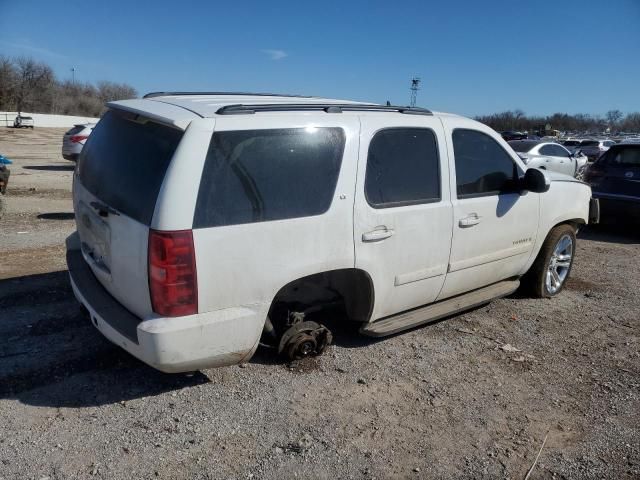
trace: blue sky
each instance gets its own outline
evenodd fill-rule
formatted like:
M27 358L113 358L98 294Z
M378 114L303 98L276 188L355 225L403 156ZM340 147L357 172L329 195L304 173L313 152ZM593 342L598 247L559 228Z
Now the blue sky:
M640 111L640 0L529 0L347 1L217 1L117 0L76 2L0 0L0 55L30 55L51 64L59 78L70 78L73 66L79 81L109 80L130 83L141 93L159 90L233 90L308 94L401 104L409 103L409 80L414 74L423 78L423 87L418 96L418 104L432 109L473 115L519 108L530 114L549 114L560 111L601 114L616 107L624 112Z

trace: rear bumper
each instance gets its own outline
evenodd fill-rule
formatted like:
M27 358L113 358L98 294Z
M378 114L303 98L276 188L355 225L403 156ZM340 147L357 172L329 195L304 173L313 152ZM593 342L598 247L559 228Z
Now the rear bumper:
M597 199L600 205L601 216L604 222L613 219L636 222L640 222L640 197L624 195L603 193L601 192L593 192L593 197Z
M174 373L234 364L248 360L256 350L267 313L268 306L260 305L230 308L185 317L140 319L127 310L102 287L83 258L80 250L78 236L76 232L67 239L67 261L72 289L77 300L88 310L93 324L106 338L147 364L163 372Z
M72 161L77 161L79 154L75 153L66 154L68 153L63 153L62 155L64 159Z

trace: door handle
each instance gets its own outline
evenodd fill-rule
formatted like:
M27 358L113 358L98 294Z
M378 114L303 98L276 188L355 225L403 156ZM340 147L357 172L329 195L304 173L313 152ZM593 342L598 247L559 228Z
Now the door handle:
M459 225L461 228L465 228L470 227L476 225L481 222L480 221L481 217L476 214L477 213L472 213L466 217L459 220Z
M368 232L362 234L362 242L375 242L380 241L386 239L390 237L394 234L394 230L385 227Z

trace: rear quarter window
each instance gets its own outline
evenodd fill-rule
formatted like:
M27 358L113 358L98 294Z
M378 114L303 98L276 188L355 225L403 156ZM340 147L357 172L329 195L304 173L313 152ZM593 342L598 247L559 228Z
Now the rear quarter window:
M345 142L344 131L339 128L298 128L215 132L212 137L202 175L192 228L203 228L305 217L323 214L331 205L340 170Z

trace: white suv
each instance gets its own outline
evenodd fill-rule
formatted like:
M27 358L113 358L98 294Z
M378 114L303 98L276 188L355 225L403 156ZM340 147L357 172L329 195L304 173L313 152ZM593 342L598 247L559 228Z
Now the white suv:
M558 294L567 280L576 252L576 229L598 215L589 186L564 175L527 168L495 131L473 120L416 108L386 106L309 97L212 93L206 94L160 93L133 100L113 102L86 142L74 176L74 206L78 231L67 240L67 257L74 294L88 310L93 323L107 338L158 370L176 372L248 361L261 341L292 359L320 353L332 338L322 319L327 307L340 305L349 321L359 322L363 335L390 335L512 293L523 278L533 294L542 298Z

